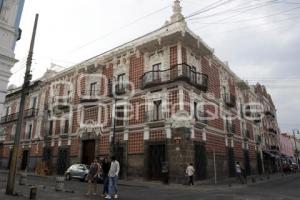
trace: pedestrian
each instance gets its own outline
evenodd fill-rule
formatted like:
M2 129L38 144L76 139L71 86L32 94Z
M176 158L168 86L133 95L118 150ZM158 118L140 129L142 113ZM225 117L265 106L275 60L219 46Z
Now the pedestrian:
M189 163L186 169L186 173L189 179L188 180L188 185L194 185L194 181L193 178L195 170L192 163Z
M240 164L238 163L240 162L236 162L236 168L235 166L236 170L236 175L238 179L241 183L243 183L242 178L242 174L240 173L242 173Z
M111 157L111 161L110 168L108 173L109 183L109 194L104 197L107 199L111 199L113 195L116 200L118 197L117 182L120 169L120 165L118 161L117 161L115 156L113 156Z
M103 191L102 196L104 196L104 197L108 194L108 190L109 182L108 175L110 167L110 163L107 157L105 157L102 162L102 168L103 184Z
M88 190L86 194L86 195L90 195L92 190L93 190L93 195L96 195L97 185L97 178L99 170L99 166L97 162L97 159L93 159L95 160L91 163L88 175L87 174Z

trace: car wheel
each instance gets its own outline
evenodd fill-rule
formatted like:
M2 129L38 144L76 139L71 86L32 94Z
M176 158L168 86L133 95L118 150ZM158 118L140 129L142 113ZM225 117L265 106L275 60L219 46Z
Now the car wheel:
M68 172L68 174L66 174L66 180L69 181L71 180L71 176Z

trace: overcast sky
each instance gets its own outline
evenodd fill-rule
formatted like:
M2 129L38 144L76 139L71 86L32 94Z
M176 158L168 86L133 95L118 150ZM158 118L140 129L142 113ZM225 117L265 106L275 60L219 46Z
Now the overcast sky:
M277 109L278 120L281 130L290 132L294 128L300 128L300 107L299 103L300 95L300 24L300 0L186 0L182 0L183 12L185 16L202 9L215 2L224 3L223 5L197 15L187 21L190 28L197 34L211 47L215 49L215 53L221 60L228 61L231 69L240 77L252 83L260 82L266 85L269 92L272 96ZM13 74L10 80L11 84L21 85L24 74L24 69L35 13L39 13L40 17L34 53L33 71L34 79L40 77L52 63L68 67L135 38L162 26L172 13L171 7L173 0L50 0L26 0L20 27L23 31L22 39L18 42L15 50L16 58L20 60L12 70Z

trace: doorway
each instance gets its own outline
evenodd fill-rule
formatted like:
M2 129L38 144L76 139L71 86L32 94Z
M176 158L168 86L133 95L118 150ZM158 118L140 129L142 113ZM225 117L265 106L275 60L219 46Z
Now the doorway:
M83 141L82 142L82 152L81 163L83 164L90 165L93 161L95 158L95 140L85 140Z
M69 166L69 152L68 148L61 148L60 150L59 148L57 163L57 174L59 175L63 175Z
M148 176L150 180L160 180L162 176L161 174L162 172L162 166L163 164L166 160L166 152L165 145L163 144L159 144L155 145L151 145L149 146L148 155L149 155L148 160Z
M207 175L207 161L206 152L206 148L205 144L195 144L195 170L196 179L201 180L206 179Z
M21 164L21 168L19 169L24 170L25 170L27 166L29 153L29 150L23 150L22 159Z

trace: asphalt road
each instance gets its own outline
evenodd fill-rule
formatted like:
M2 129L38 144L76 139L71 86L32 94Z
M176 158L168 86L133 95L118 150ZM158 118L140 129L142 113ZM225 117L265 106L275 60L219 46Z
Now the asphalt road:
M156 183L121 182L119 189L119 195L121 200L188 200L186 199L192 200L241 200L300 200L300 175L291 175L282 177L272 178L270 180L249 185L244 185L234 184L231 188L226 185L217 185L219 186L204 185L192 186L192 187L180 185L171 185L167 186ZM45 200L60 199L72 200L93 199L101 200L100 193L96 196L85 196L86 188L86 183L82 183L78 181L74 181L66 182L65 187L67 191L63 192L54 192L54 185L55 183L53 178L29 177L28 180L29 185L33 184L38 185L38 194L37 199ZM0 174L0 200L21 199L28 199L30 186L18 186L17 184L16 191L21 195L18 197L5 196L4 191L6 184L4 175ZM98 185L99 191L102 185Z

